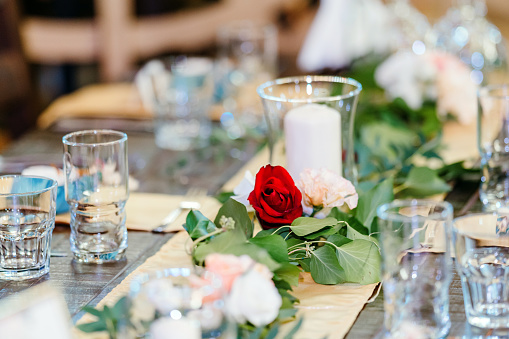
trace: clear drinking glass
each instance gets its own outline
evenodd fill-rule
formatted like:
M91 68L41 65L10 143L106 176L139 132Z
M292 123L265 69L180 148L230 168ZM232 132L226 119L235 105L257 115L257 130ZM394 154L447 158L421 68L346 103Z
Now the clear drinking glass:
M270 161L273 165L274 155L274 145L282 134L284 118L287 113L293 109L307 105L323 105L337 111L340 117L339 122L340 135L339 146L341 154L337 155L340 162L341 174L355 185L358 180L358 173L355 164L353 133L354 133L354 123L358 97L362 89L362 85L354 79L332 76L299 76L295 77L283 78L264 83L258 87L257 91L262 100L265 115L268 127L268 139L270 154ZM316 143L319 149L320 138L328 136L323 134L315 136L312 141ZM311 139L309 136L304 135L301 137Z
M494 329L499 328L509 329L509 214L493 213L482 213L469 215L455 219L453 226L453 241L455 246L456 266L461 278L467 320L472 325L477 327Z
M172 60L165 64L161 62L161 68L159 72L152 75L154 98L153 107L155 115L154 125L155 141L157 146L164 149L183 151L202 148L208 146L212 128L208 112L211 105L214 87L213 70L213 63L209 58L189 57L182 56Z
M129 296L132 302L131 315L130 321L133 326L128 337L145 338L167 338L163 334L172 333L172 338L179 339L198 339L202 338L213 339L231 339L236 338L236 326L224 316L224 304L221 280L215 275L206 271L198 273L192 268L183 268L170 268L152 273L141 275L134 279L131 285Z
M421 200L396 200L390 203L380 206L377 211L382 257L382 275L384 298L384 337L405 338L414 333L419 333L419 338L441 338L447 334L451 325L449 315L449 301L448 292L452 276L451 268L452 264L449 248L449 235L452 221L453 209L450 203Z
M66 199L70 206L71 212L71 234L70 239L71 249L77 261L88 263L100 263L120 260L124 255L127 245L127 237L125 205L129 194L128 181L127 135L121 132L109 130L88 130L71 133L63 137L64 151L63 163L64 163Z
M478 97L479 106L478 119L478 145L481 158L481 167L482 173L480 189L480 197L484 211L493 211L499 209L507 209L509 206L509 85L503 84L484 87L480 89Z
M231 22L219 28L217 33L218 55L217 69L218 87L217 95L222 101L223 109L228 115L220 121L231 137L239 137L244 134L246 128L263 128L263 116L261 104L255 93L257 86L276 77L278 66L278 32L276 27L271 24L261 25L247 20Z
M52 233L55 225L57 182L51 179L42 177L9 175L0 177L0 279L9 280L21 280L39 277L49 272L50 262L50 252Z

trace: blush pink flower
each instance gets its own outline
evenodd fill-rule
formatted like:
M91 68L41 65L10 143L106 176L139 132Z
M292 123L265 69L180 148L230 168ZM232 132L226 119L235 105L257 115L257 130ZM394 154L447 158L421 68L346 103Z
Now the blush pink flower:
M350 181L327 169L323 168L319 170L313 169L305 169L300 175L300 180L296 183L303 196L303 205L307 208L318 207L327 208L338 207L342 206L346 203L350 209L356 208L358 200L358 195L353 185Z
M255 266L256 262L247 255L238 256L225 254L214 253L207 256L205 260L205 269L219 276L222 280L222 284L226 292L230 291L234 281L248 269Z
M437 71L436 74L437 110L439 114L443 116L449 113L456 117L461 124L472 124L477 116L477 86L470 80L470 68L455 56L446 52L433 51L424 55L435 67Z

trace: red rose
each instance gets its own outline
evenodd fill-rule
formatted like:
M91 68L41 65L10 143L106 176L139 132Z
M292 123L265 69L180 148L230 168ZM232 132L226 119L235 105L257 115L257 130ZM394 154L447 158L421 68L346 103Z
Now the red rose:
M301 203L302 197L301 193L295 185L293 180L284 167L267 165L261 168L256 175L254 190L249 195L248 200L255 210L259 221L263 229L276 228L283 225L289 225L297 218L302 216L303 211Z

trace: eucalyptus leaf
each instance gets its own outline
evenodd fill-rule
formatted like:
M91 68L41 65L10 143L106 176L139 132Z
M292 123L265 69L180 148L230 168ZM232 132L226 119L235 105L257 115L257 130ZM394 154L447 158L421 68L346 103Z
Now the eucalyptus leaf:
M372 242L366 240L358 239L341 246L337 250L337 257L341 266L344 270L346 281L355 283L366 284L375 283L380 281L380 272L381 256L377 246Z
M312 278L316 283L329 285L334 284L342 283L346 281L346 275L338 260L335 250L328 246L323 246L312 252L312 256L310 262L310 270Z
M222 216L224 216L228 218L232 218L235 222L235 228L239 228L243 231L247 238L251 238L253 235L253 231L254 227L246 208L243 204L231 198L225 202L219 210L215 219L214 222L216 225L220 225L220 221Z
M184 225L184 227L188 233L191 239L195 240L212 232L216 230L217 228L215 224L207 218L199 211L195 210L191 210L188 214L186 218L186 222Z
M284 239L280 235L268 235L270 236L252 238L247 241L255 245L265 249L271 256L274 260L280 263L288 261L287 245Z
M376 210L379 205L390 202L394 199L393 188L393 178L389 178L376 185L374 188L360 196L359 199L355 217L364 225L368 227L368 230L371 234L371 225L376 214Z
M337 224L337 220L335 218L329 217L323 219L319 219L310 217L299 217L292 222L290 228L296 235L301 236L305 236L312 233L316 232L326 227L330 226L334 226Z

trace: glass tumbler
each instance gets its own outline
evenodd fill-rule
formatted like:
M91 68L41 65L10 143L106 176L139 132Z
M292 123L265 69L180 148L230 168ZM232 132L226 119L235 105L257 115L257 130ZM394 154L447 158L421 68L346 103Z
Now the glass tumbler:
M358 180L358 172L355 164L354 147L354 123L358 97L362 89L362 85L354 79L332 76L298 76L278 79L264 83L257 88L258 94L261 98L268 127L268 140L270 155L269 161L274 165L274 146L284 130L286 135L287 168L294 179L298 179L303 167L317 168L324 167L324 162L334 161L332 166L339 170L339 174L346 178L356 185ZM291 131L295 134L292 142L288 141L288 112L296 113L302 123ZM337 144L337 151L333 154L324 154L320 151L324 145ZM322 113L330 123L322 124L323 129L313 127L313 123L323 123ZM295 160L298 164L288 159L289 154L300 154ZM303 145L293 142L297 140L303 141ZM311 119L316 112L317 119ZM303 153L304 148L310 152ZM302 118L302 113L308 115ZM330 111L335 113L330 116Z
M213 61L207 58L181 56L166 62L160 62L160 71L152 76L154 96L153 108L155 115L154 123L155 143L160 148L180 151L184 151L203 148L209 145L212 125L208 114L212 101L214 87L213 70Z
M125 205L129 194L128 183L127 134L111 130L87 130L72 133L63 137L64 151L63 159L65 176L65 187L66 199L70 206L71 214L71 234L70 239L71 249L77 262L92 263L100 263L121 260L127 247L127 237Z
M168 333L175 339L232 339L237 338L235 325L226 318L224 311L225 307L222 290L222 282L217 276L208 271L196 272L194 268L179 267L181 268L170 268L138 276L131 283L129 296L131 301L130 322L133 328L124 331L126 338L168 338Z
M449 236L454 208L449 203L422 200L397 200L380 206L377 211L382 257L382 275L384 299L384 338L408 338L413 333L419 333L421 338L440 338L445 336L450 328L448 291L452 277L452 261L449 249Z
M461 278L467 320L471 325L482 328L495 329L509 329L509 215L500 213L479 213L456 218L453 225L453 241L455 246L456 266Z
M216 95L222 102L224 113L221 123L231 138L236 138L245 134L247 129L264 130L263 111L261 104L256 94L256 87L261 84L274 78L278 70L278 32L276 27L271 24L261 25L248 20L230 22L220 27L217 33L218 57L216 76L217 80Z
M480 188L480 197L485 212L509 208L509 85L503 84L484 87L479 90L478 99L479 106L478 117L478 145L481 158L481 168L482 174Z
M9 175L0 177L0 280L21 280L39 277L49 272L50 264L50 252L52 233L55 225L57 182L51 179L42 177Z

